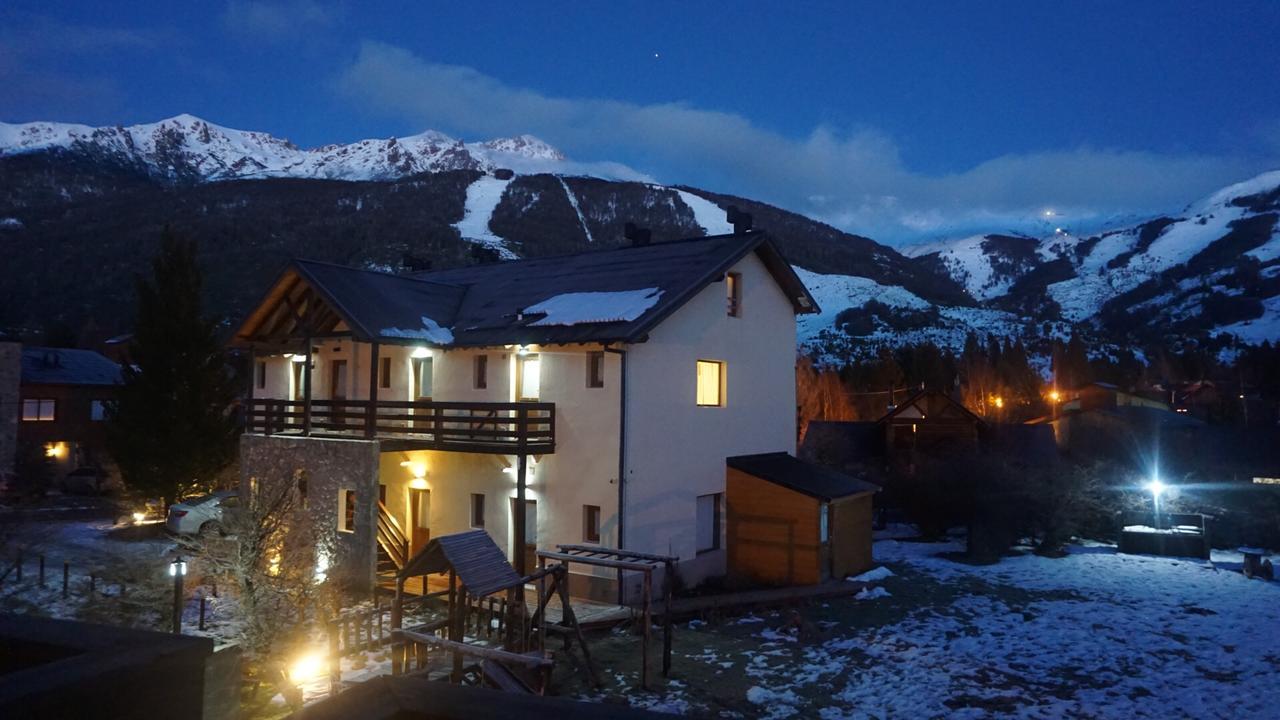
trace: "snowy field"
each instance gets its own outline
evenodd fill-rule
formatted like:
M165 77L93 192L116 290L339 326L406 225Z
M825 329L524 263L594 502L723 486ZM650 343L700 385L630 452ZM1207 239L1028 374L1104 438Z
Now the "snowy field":
M942 555L962 550L962 544L882 540L874 551L892 575L879 580L874 590L801 610L801 622L789 611L682 625L677 632L673 676L661 694L634 691L634 672L616 672L608 688L588 696L673 712L699 712L721 717L818 718L980 718L1009 716L1035 718L1274 718L1280 716L1280 584L1243 578L1237 553L1215 553L1214 562L1121 555L1110 545L1078 545L1062 560L1023 555L992 566L969 566Z

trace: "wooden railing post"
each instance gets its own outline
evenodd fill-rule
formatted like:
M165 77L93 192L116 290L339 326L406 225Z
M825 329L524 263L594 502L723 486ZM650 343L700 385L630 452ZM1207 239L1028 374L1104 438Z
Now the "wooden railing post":
M365 437L372 439L376 436L377 414L377 408L380 373L379 351L380 347L379 343L373 342L370 346L370 366L368 400L365 416Z
M303 408L303 434L307 436L311 435L312 411L312 382L313 366L312 339L306 337L305 359L303 371L303 389L304 393Z

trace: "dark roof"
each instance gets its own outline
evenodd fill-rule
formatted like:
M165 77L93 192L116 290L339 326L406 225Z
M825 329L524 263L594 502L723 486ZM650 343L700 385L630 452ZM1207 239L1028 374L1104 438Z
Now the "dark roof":
M966 420L982 426L985 421L948 394L937 390L919 390L884 415L878 422L882 423L894 420L906 410L914 406L925 416L924 420ZM911 422L919 422L911 418Z
M476 347L516 344L545 344L641 342L655 326L752 251L762 261L798 313L817 312L817 303L765 233L745 232L558 256L495 263L402 276L304 260L294 261L278 283L292 270L301 275L351 328L357 339ZM561 324L538 324L548 317L525 310L556 297L576 293L614 293L652 290L655 301L636 317ZM447 342L421 330L432 324L449 330ZM248 320L236 338L248 342L252 329Z
M22 371L21 380L22 384L44 385L114 385L122 382L121 366L100 354L89 350L35 347L24 347L22 353Z
M483 596L521 584L521 578L485 530L472 530L465 532L441 536L431 540L425 548L411 559L399 573L400 577L410 577L447 571L451 567L470 595Z
M623 705L577 701L563 697L528 695L472 686L455 685L410 675L406 676L382 676L355 685L335 696L306 706L293 716L301 720L470 720L478 718L519 718L523 720L564 720L568 718L581 718L585 720L641 720L673 717Z
M832 500L857 494L880 491L880 486L810 463L804 462L785 452L769 453L729 457L726 461L728 466L756 477L804 494L824 500Z

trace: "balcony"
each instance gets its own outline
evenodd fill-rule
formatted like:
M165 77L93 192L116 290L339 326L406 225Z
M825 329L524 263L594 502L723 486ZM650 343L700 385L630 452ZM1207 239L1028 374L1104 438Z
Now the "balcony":
M462 452L503 454L550 454L555 450L555 403L520 402L509 403L359 400L292 400L255 398L247 401L246 432L253 434L379 440L384 450L444 450Z

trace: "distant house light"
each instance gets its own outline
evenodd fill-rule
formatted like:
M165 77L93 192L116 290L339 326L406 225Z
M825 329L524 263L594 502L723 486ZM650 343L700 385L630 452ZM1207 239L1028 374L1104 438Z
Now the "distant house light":
M1272 477L1253 477L1253 484L1266 485L1280 485L1280 478Z

